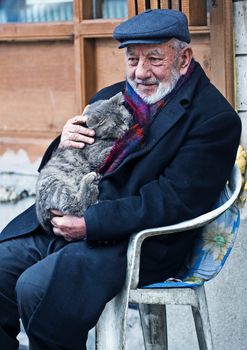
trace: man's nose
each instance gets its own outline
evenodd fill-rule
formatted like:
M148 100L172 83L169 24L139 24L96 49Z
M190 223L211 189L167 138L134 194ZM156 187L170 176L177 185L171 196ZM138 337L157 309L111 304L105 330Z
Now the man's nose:
M139 59L138 64L136 67L135 74L135 78L142 80L144 80L151 77L152 73L151 74L150 66L147 61Z

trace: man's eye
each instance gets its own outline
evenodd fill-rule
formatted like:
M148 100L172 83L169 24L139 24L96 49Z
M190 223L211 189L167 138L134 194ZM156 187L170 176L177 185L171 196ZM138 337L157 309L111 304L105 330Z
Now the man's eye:
M163 60L161 58L155 57L150 57L149 59L152 64L158 64Z
M138 64L138 59L134 57L128 57L128 62L130 65L134 65Z

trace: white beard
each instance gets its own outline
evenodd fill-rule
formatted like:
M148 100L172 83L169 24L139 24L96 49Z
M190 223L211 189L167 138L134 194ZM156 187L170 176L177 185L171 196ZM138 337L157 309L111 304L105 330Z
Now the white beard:
M169 94L174 88L176 84L180 77L180 75L177 69L173 68L171 72L171 78L170 82L159 82L158 80L152 81L136 79L134 80L127 78L127 80L137 94L142 98L145 103L150 104L150 105L155 103L163 98ZM142 94L137 88L137 84L141 83L145 84L145 82L148 83L156 83L158 86L157 91L153 94L149 96Z

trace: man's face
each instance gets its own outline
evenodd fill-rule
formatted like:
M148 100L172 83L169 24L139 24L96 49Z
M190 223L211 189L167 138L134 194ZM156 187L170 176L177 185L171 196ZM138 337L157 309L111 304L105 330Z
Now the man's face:
M126 52L126 73L127 79L137 93L142 97L144 101L150 104L159 100L169 93L174 87L180 76L180 72L178 66L178 57L176 57L176 50L168 43L156 45L136 45L128 46Z

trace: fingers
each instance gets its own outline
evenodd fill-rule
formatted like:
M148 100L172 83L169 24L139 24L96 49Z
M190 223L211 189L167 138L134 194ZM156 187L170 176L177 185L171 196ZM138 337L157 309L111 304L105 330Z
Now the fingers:
M65 125L62 132L61 139L59 147L69 147L82 148L87 144L92 144L94 141L95 132L85 126L84 126L87 120L87 117L82 115L78 115L68 120Z
M60 211L56 209L51 209L50 211L54 217L55 216L62 217L64 214Z
M68 124L78 124L82 125L87 123L87 116L85 115L77 115L69 119L68 120L65 125Z
M63 237L66 241L70 242L74 240L76 239L74 239L67 234L66 234L59 229L60 228L53 227L53 232L56 236L61 237Z
M54 216L57 212L59 216L56 216L52 217L51 222L53 229L54 234L58 236L61 236L68 241L72 241L76 240L85 239L86 235L86 230L85 221L83 217L78 217L69 215L65 215L60 212L60 211L53 209L52 208L52 213Z
M64 227L62 226L61 225L60 219L63 217L59 215L62 213L57 210L51 210L52 214L56 215L57 214L60 216L53 217L51 221L51 223L53 226L53 232L56 236L61 237L62 237L67 241L71 241L73 240L65 230L64 232Z
M51 224L56 228L61 230L61 231L67 228L66 227L64 220L65 222L64 218L66 218L66 216L59 211L55 210L51 210L52 214L56 215L54 216L53 216L51 220ZM58 213L58 215L55 214Z

